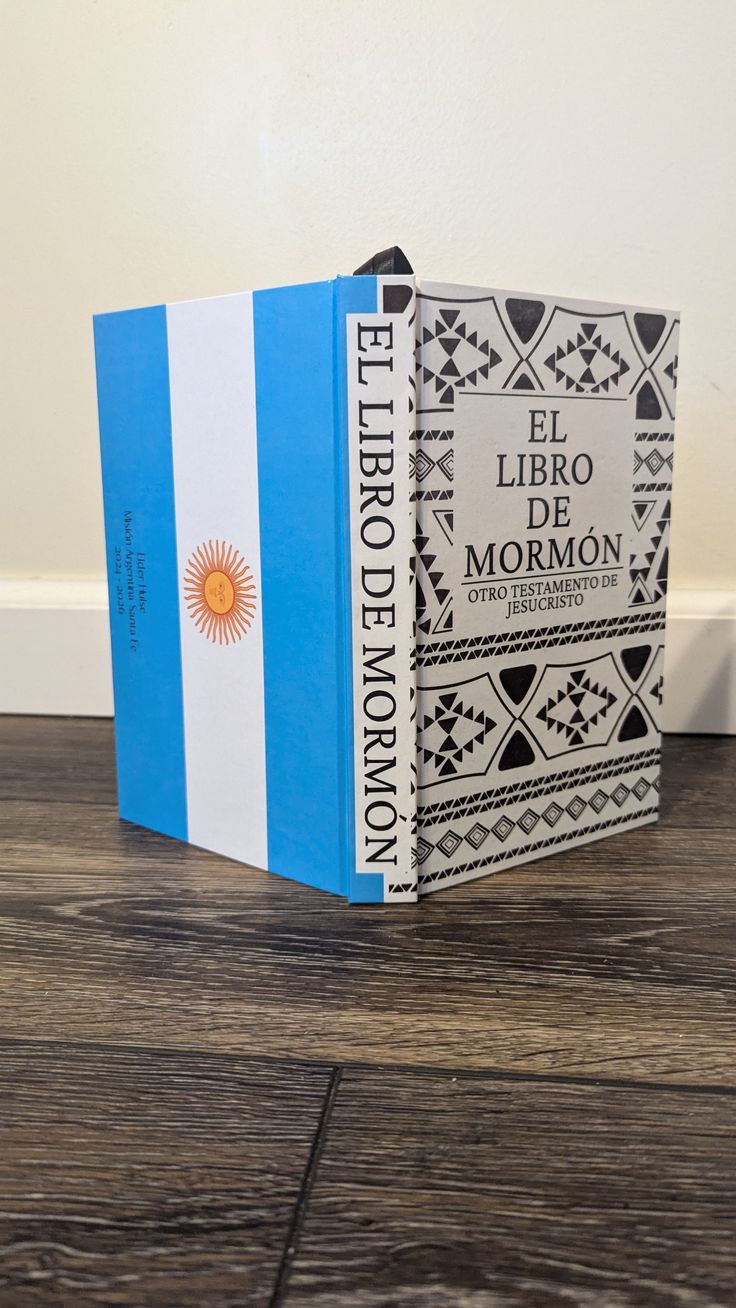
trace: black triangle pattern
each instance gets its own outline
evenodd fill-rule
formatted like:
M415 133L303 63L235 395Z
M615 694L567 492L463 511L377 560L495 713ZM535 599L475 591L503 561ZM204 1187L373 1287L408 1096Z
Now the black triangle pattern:
M666 543L671 511L671 503L668 497L662 504L655 526L655 533L649 536L645 547L638 552L629 554L629 603L630 607L655 604L663 600L667 593L668 551ZM651 508L646 516L650 517L652 512Z
M543 301L510 297L506 299L505 303L509 320L516 334L523 344L528 344L534 335L544 316L545 310L545 305Z
M623 742L644 738L648 733L648 725L638 705L634 704L628 709L618 733L618 741Z
M662 410L658 399L650 380L645 380L637 394L636 401L636 418L642 420L658 421L662 416Z
M417 516L415 542L415 552L411 562L416 591L416 620L418 631L423 635L450 633L453 628L452 593L445 582L443 569L438 566L436 552L432 547L430 538ZM439 617L435 614L439 608Z
M421 381L433 388L438 404L450 406L455 403L457 389L469 389L488 382L490 371L501 362L501 358L488 339L481 337L462 317L459 309L444 307L439 309L432 326L422 328L421 339L416 342L417 356L417 367ZM431 357L427 347L435 343L439 345L439 362L435 351Z
M497 765L500 771L505 771L531 765L535 760L535 752L525 734L517 728L509 738L501 754Z
M536 675L536 664L516 665L502 670L499 675L499 679L506 693L515 705L520 705L526 697Z
M642 345L647 353L651 353L660 340L666 324L665 315L642 312L635 312L634 319L636 330Z
M606 716L618 698L604 685L591 680L582 667L572 672L564 685L548 699L536 715L547 727L565 736L568 747L573 748L585 744L590 729Z
M595 322L582 322L574 338L570 337L565 344L560 344L545 360L545 365L553 374L557 382L564 383L566 390L574 394L604 394L617 385L621 379L630 369L629 364L618 349L614 349L611 343L605 340L602 331Z
M648 662L652 649L651 645L640 645L623 649L620 656L624 667L631 680L635 682L639 680Z
M654 508L656 501L652 499L650 500L637 500L632 501L632 518L638 532L644 527Z
M438 779L455 777L465 771L470 760L484 744L498 723L483 710L472 703L472 696L463 693L462 687L446 687L441 690L436 699L418 723L417 750L421 765L425 767L430 766Z
M664 368L664 372L670 379L674 388L676 389L677 385L678 356L676 354L669 364Z
M454 512L450 509L433 509L432 514L442 533L449 543L453 544Z
M514 663L500 670L492 682L490 674L424 690L416 722L418 755L423 772L422 789L444 780L486 775L492 766L498 773L530 768L540 760L587 747L598 747L614 736L619 743L649 739L654 728L650 698L661 704L661 666L654 657L654 643L625 644L618 667L599 658L561 668L558 664ZM531 778L486 792L419 807L425 818L443 813L449 804L461 816L482 810L478 806L490 798L515 795L532 799L546 792L549 803L538 812L524 815L529 831L540 816L552 827L561 818L563 810L556 804L547 779ZM614 760L575 768L559 775L576 786L579 779L616 778L619 764ZM622 784L619 774L617 786L607 795L599 790L588 801L597 814L609 799L620 808L632 791ZM555 679L554 691L522 708L532 691L550 673ZM658 747L631 756L630 763L638 767L659 761ZM504 723L505 710L494 697L493 691L518 705ZM577 821L584 806L577 798L567 812ZM648 790L640 784L635 796L641 803ZM547 745L539 723L552 735ZM629 689L621 681L621 669L629 679ZM505 839L504 833L493 829L498 839Z

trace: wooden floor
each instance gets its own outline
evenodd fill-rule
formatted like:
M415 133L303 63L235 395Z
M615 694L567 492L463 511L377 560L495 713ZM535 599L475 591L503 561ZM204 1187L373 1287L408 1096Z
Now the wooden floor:
M432 896L415 908L355 907L118 822L115 809L111 724L101 721L3 719L0 723L0 1298L2 1308L65 1304L220 1308L248 1304L470 1308L707 1308L736 1305L736 971L736 739L671 737L666 742L662 823Z

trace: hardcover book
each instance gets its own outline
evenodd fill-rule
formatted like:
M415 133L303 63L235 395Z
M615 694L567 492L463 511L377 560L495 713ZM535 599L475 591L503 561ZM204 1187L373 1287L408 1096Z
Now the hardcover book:
M678 324L672 312L430 282L411 275L366 275L97 316L95 326L121 817L194 844L362 902L412 901L422 894L656 820L659 795L660 725Z

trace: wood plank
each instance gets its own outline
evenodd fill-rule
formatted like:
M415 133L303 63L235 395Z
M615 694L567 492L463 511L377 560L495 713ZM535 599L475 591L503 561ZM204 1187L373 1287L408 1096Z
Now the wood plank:
M123 824L105 806L6 802L0 804L0 983L4 997L0 1033L35 1037L116 1041L262 1055L401 1064L733 1084L736 1053L734 1011L736 928L736 832L648 827L431 897L415 907L357 907Z
M371 1308L389 1304L394 1308L591 1308L596 1305L619 1308L726 1308L736 1299L736 1248L733 1241L733 1215L736 1210L736 1141L733 1098L710 1094L584 1084L572 1085L355 1070L346 1072L338 1092L287 1287L287 1308L317 1303L323 1308Z
M661 817L668 825L689 828L736 828L736 805L733 800L733 787L736 774L736 736L709 736L671 735L663 737L663 765Z
M292 1064L264 1064L226 1057L12 1044L0 1048L0 1301L15 1308L62 1303L210 1308L268 1302L278 1271L329 1080L329 1070Z

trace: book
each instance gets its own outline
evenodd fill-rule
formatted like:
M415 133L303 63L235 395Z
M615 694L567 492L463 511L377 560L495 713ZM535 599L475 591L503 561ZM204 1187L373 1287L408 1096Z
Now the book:
M431 282L405 274L357 276L96 316L95 334L121 817L249 864L361 902L412 902L422 894L655 820L659 796L662 672L679 320L673 312Z

